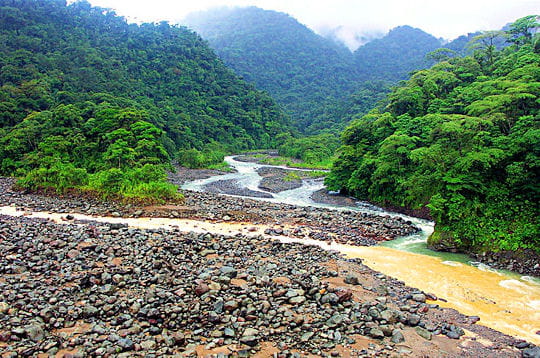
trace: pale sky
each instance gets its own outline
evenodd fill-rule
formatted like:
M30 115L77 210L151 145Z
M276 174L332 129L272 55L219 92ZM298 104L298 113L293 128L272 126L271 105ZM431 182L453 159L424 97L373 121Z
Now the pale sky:
M408 25L419 28L435 36L450 40L469 32L499 29L506 24L524 16L540 13L540 0L363 0L178 0L174 1L166 0L88 0L92 5L115 9L117 14L124 16L130 21L143 22L169 21L171 23L181 23L181 19L191 12L205 10L213 7L228 6L256 6L265 9L281 11L289 14L318 33L339 28L340 38L352 48L357 44L356 36L376 33L383 34L390 29L400 25Z

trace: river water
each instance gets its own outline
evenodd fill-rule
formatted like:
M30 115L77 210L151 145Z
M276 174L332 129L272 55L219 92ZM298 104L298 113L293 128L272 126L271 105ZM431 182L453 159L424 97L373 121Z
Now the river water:
M458 309L462 314L479 316L481 324L516 337L522 338L540 346L540 335L535 332L540 332L540 280L505 271L493 270L482 264L471 262L469 257L465 255L435 252L428 249L426 243L427 237L433 232L433 222L388 212L370 205L360 203L356 206L340 207L312 202L310 197L315 191L325 188L321 180L305 180L302 187L274 194L272 198L256 198L259 200L305 206L312 206L340 210L353 210L379 215L399 216L411 221L421 228L420 233L386 242L380 246L360 247L324 242L278 237L278 240L318 245L326 249L338 251L351 258L361 258L365 264L373 269L402 281L409 285L447 300L447 302L435 301L442 306ZM264 233L266 226L249 224L250 230L246 224L213 223L194 220L162 218L122 218L87 216L80 214L72 214L77 219L82 219L122 223L141 228L182 228L187 231L208 232L223 234L234 234L241 232L246 235L258 235ZM236 161L231 157L226 157L227 162L238 172L187 183L182 188L197 191L205 191L205 185L216 181L234 179L242 186L252 190L261 191L258 187L261 178L256 171L261 165ZM60 223L66 222L61 214L45 212L22 212L11 206L0 207L0 214L15 216L23 215L50 219Z
M305 180L302 187L275 194L271 193L274 198L256 198L259 200L303 206L310 206L342 210L354 210L379 215L399 216L411 221L422 229L420 233L386 242L380 246L368 247L356 247L334 243L330 245L312 240L303 240L304 243L319 245L324 248L338 251L352 258L361 258L365 264L375 270L400 280L411 286L434 294L448 302L437 301L441 306L454 308L467 315L479 316L481 324L511 335L525 339L536 344L540 344L540 297L540 279L504 271L491 269L485 265L470 261L468 255L436 252L427 248L427 238L433 231L433 223L428 221L390 212L362 203L355 206L339 207L315 202L310 198L314 192L325 187L321 180ZM205 185L218 181L234 179L238 181L238 185L256 191L264 191L258 188L261 179L256 170L265 165L236 161L232 156L225 159L237 172L186 183L182 188L188 190L205 191Z

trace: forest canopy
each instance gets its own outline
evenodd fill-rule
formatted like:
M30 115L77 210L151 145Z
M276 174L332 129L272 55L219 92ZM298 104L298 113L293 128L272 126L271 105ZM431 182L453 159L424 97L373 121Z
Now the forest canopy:
M326 182L330 189L339 190L382 205L398 206L416 209L428 208L436 223L435 230L429 241L431 246L467 250L514 250L522 248L540 251L540 49L538 16L529 16L513 22L508 31L486 34L507 41L505 48L497 48L494 41L485 41L486 33L473 39L474 51L471 56L442 59L430 69L417 71L410 79L392 91L385 107L374 109L368 114L352 122L342 134L343 145L339 150L339 156Z
M269 96L243 81L223 64L201 38L186 28L165 23L136 25L130 24L110 10L91 6L87 1L78 1L68 5L62 0L0 0L0 174L24 177L20 184L30 187L54 187L61 192L73 186L90 188L105 193L121 192L137 195L145 190L158 193L167 189L172 196L173 189L163 183L164 169L179 150L202 150L210 146L226 152L275 146L275 136L289 129L289 120Z

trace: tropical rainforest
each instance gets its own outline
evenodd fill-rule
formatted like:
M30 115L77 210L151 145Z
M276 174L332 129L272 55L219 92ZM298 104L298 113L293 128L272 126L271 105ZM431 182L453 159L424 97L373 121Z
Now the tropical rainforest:
M280 133L289 131L289 119L269 96L243 81L224 65L200 37L186 28L165 23L136 25L130 24L110 10L94 7L85 1L78 1L67 6L65 0L0 0L0 174L21 176L20 185L33 189L52 187L62 192L75 187L95 191L104 195L119 193L127 197L176 197L176 188L164 182L166 168L172 159L194 151L199 154L237 151L255 148L276 146L275 138Z
M392 90L386 101L366 115L357 117L342 133L342 145L332 171L326 180L327 186L382 205L405 207L415 209L428 208L436 223L435 231L428 241L432 247L467 251L506 250L529 249L540 252L540 39L538 34L534 36L539 25L537 16L529 16L518 20L505 31L489 31L473 37L470 47L475 50L471 56L460 57L450 50L438 51L438 63L429 69L417 71L405 82ZM502 48L496 48L495 43L502 40L508 43Z
M333 40L322 37L287 14L253 7L241 8L224 8L191 14L183 22L200 34L226 63L245 79L271 94L290 116L293 124L299 131L307 135L323 133L338 133L359 112L366 113L389 92L391 86L406 78L410 71L428 67L431 62L425 59L425 55L441 46L441 41L421 30L405 26L396 27L384 37L362 46L354 52Z
M523 17L503 30L464 35L440 50L441 41L419 30L404 25L353 52L332 40L323 38L285 14L253 8L194 15L188 21L209 43L187 28L166 23L133 25L113 12L79 0L69 5L63 0L0 0L0 175L17 176L19 186L29 189L52 189L62 193L78 190L108 197L142 200L179 199L178 189L165 180L173 160L194 168L219 163L225 154L258 148L278 148L281 154L328 166L336 150L338 155L326 180L327 187L382 205L428 211L437 224L429 243L434 247L469 251L530 249L540 251L540 221L540 48L537 16Z

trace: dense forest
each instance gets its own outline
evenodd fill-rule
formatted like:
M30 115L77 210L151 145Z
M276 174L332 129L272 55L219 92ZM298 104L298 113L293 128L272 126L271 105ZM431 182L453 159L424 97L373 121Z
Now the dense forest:
M174 196L176 189L163 183L164 168L179 152L232 151L276 146L275 139L279 133L288 132L289 120L269 96L243 81L223 64L200 37L188 29L163 23L137 25L128 23L112 11L92 6L87 1L78 1L67 6L65 0L0 0L0 174L23 177L21 185L34 188L52 186L62 191L72 187L79 187L104 193L122 192L127 195L140 196L156 194Z
M339 150L339 156L327 181L328 188L342 191L379 204L417 209L428 208L436 223L435 230L429 241L432 247L475 251L531 249L540 252L540 38L536 31L539 26L538 17L530 16L518 20L505 31L489 31L473 37L469 48L473 51L470 56L460 57L443 51L439 53L438 63L429 69L418 71L408 80L391 92L386 106L381 106L352 122L342 134L343 145ZM507 45L497 48L496 44L505 41Z
M391 83L395 83L406 78L410 71L429 67L432 63L426 58L426 54L441 47L442 41L428 34L421 30L407 26L400 26L390 30L385 37L371 41L360 47L354 53L354 57L357 69L361 81L385 80Z
M217 9L190 15L183 22L198 32L227 64L248 81L269 92L290 116L294 125L304 134L335 133L343 130L354 114L366 113L389 92L390 87L406 77L410 71L428 67L430 62L425 60L425 55L442 44L439 40L420 30L405 26L396 28L383 38L367 44L352 53L349 49L333 40L322 37L286 14L254 7Z

